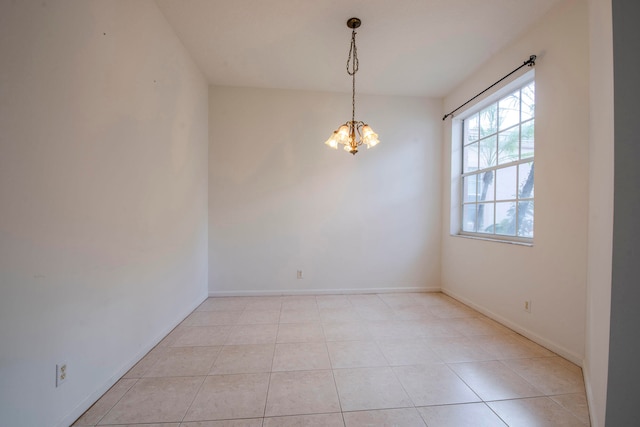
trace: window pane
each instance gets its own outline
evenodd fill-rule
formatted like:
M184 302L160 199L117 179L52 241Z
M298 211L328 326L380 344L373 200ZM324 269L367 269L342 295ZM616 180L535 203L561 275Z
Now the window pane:
M471 172L477 170L478 170L478 143L476 142L463 148L463 173Z
M463 231L472 232L476 231L475 225L476 225L476 204L468 204L463 206L463 212L462 227Z
M479 138L479 129L478 114L474 114L474 115L463 121L465 126L464 131L464 144L467 144L471 142L477 141Z
M495 233L502 235L515 236L516 214L516 202L503 202L501 203L496 203L496 218Z
M498 164L503 164L518 160L519 150L519 127L517 126L513 128L499 133L498 140L499 143L498 148Z
M520 92L519 90L499 101L498 108L499 112L498 125L499 130L503 130L519 123L520 119Z
M496 200L515 199L516 197L517 169L517 165L505 168L496 170Z
M496 133L497 129L497 104L492 104L492 105L480 111L480 137L482 138L492 134Z
M515 240L508 237L533 239L534 201L535 102L535 83L531 82L507 94L492 104L485 104L484 108L463 120L462 157L462 187L459 207L462 213L461 231L506 240ZM460 157L454 159L456 164Z
M530 121L522 124L521 128L522 133L521 146L521 159L529 158L534 156L534 120Z
M497 139L495 135L494 136L484 139L479 142L480 146L479 166L481 170L482 169L496 165L497 157Z
M535 82L532 82L521 90L521 121L525 121L533 117L534 117L535 107Z
M463 186L463 203L472 202L476 203L477 193L477 185L476 187L478 175L473 175L464 177Z
M534 223L533 219L534 215L534 201L527 201L525 202L519 202L518 207L518 236L521 237L533 238Z
M478 204L477 221L477 233L487 233L494 234L494 203L482 203Z
M533 162L519 165L519 181L518 185L519 193L519 198L525 199L534 197L534 169Z
M478 178L478 201L490 201L494 200L494 180L495 171L487 171L476 175Z

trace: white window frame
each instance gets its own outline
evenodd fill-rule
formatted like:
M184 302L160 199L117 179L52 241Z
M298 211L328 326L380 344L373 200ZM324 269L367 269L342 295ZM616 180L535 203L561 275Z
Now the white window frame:
M452 119L451 126L451 196L450 213L451 223L450 234L454 236L508 243L520 244L532 246L535 236L535 230L533 238L495 234L478 232L463 231L464 197L463 177L479 174L475 171L464 173L463 166L464 131L463 127L464 121L488 106L496 103L501 99L518 89L523 87L535 80L535 69L530 71L515 79L490 95L459 113ZM535 163L535 124L534 127L534 156L526 159L520 159L511 162L492 166L482 170L486 171L502 169L507 167L531 162ZM535 221L535 197L528 199L534 201L534 223ZM494 198L493 203L495 207L496 200ZM534 112L534 121L536 115Z

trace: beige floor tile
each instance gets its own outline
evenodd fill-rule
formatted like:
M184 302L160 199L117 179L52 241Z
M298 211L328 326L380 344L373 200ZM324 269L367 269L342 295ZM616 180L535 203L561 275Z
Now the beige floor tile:
M417 408L429 427L506 427L506 425L485 403L471 403L467 404L436 406Z
M368 321L385 321L398 320L395 315L393 310L385 306L380 307L365 305L363 306L356 306L355 311L361 319Z
M275 344L257 344L255 345L228 345L223 347L210 371L210 375L271 372Z
M343 411L351 411L409 407L413 406L411 400L404 390L391 368L387 367L373 368L335 369L334 374Z
M499 361L488 361L484 362L456 363L448 365L449 366L481 399L485 401L510 399L528 397L542 396L543 393L530 384L508 367Z
M389 366L387 361L375 342L371 341L338 341L327 343L332 369L343 368L370 367Z
M262 427L262 418L255 418L253 419L245 419L229 420L211 421L189 422L181 423L180 427Z
M307 323L320 322L320 318L318 309L287 309L283 308L280 315L280 323Z
M147 371L155 364L166 350L168 348L164 347L157 346L148 353L122 377L125 378L142 378Z
M206 377L202 386L185 417L185 421L217 420L226 419L248 418L263 417L269 380L269 374L265 373L255 374L219 375Z
M499 324L477 317L471 318L457 318L449 320L449 324L465 336L499 335L508 334L514 334L513 331Z
M445 364L429 364L423 365L394 367L393 370L404 388L407 392L415 406L424 406L476 402L480 401L477 395Z
M502 360L507 359L525 358L546 357L554 356L554 353L524 338L517 335L507 335L481 336L470 337L471 340L481 348L491 354L493 358Z
M510 336L512 336L515 340L524 344L531 352L537 355L533 357L552 357L558 355L542 346L519 334L514 334ZM565 361L568 366L575 368L580 369L580 368L570 362Z
M461 304L448 304L446 305L435 306L430 308L431 313L443 319L466 318L470 318L478 316L478 312L468 307Z
M353 307L369 306L380 307L388 307L381 298L380 298L378 294L355 294L353 295L349 295L347 296Z
M316 297L316 302L319 309L334 308L345 308L349 309L353 307L352 306L347 295L320 295Z
M423 307L420 301L416 299L416 294L410 293L406 294L380 294L379 297L389 308L396 309L401 309L409 307Z
M319 414L307 415L291 416L267 418L264 419L263 427L344 427L343 417L341 413L333 413L329 414Z
M274 297L256 297L247 303L245 310L280 310L282 306L282 297L276 296Z
M313 310L317 311L318 308L315 296L282 296L282 310Z
M552 427L560 426L567 427L582 427L587 425L554 401L546 397L538 398L520 399L491 402L486 403L510 426L527 427L539 426Z
M280 310L252 310L246 309L239 318L237 322L239 324L276 324L279 322L280 314Z
M134 424L106 424L101 427L180 427L180 423L153 423L149 424L145 423L144 424L136 423Z
M180 427L180 423L136 423L134 424L127 424L109 425L105 425L105 427Z
M579 419L586 424L590 424L589 409L585 393L574 393L576 394L571 394L551 396L550 398L568 410Z
M423 305L430 307L446 305L455 303L456 301L452 298L445 294L440 292L427 292L425 293L416 294L415 298Z
M275 344L278 327L278 324L255 324L253 325L238 325L233 328L224 344L228 345L262 344Z
M432 349L444 362L451 363L476 361L495 360L495 355L480 347L467 337L442 337L440 338L430 338L429 342Z
M563 366L570 371L573 372L578 375L583 376L583 373L582 368L575 364L561 357L560 356L557 360L558 363ZM557 356L554 353L553 356Z
M377 343L383 354L391 366L412 365L438 363L443 362L430 347L426 339L421 338L409 340L397 340L393 339L378 341Z
M435 320L425 319L427 320L415 321L421 323L414 323L414 328L418 329L420 336L429 338L450 337L459 337L463 335L448 323L450 322L441 319Z
M422 305L416 305L414 306L409 306L405 307L393 308L392 310L396 318L403 320L440 320L440 318L433 314L431 312L426 306Z
M208 421L193 421L189 423L184 423L180 424L180 427L262 427L262 418L250 418L252 419L236 420Z
M402 409L394 409L367 411L345 412L344 417L346 427L394 427L398 426L407 427L427 427L418 412L415 408L404 408Z
M308 342L324 342L325 340L323 329L321 324L317 323L284 323L279 325L276 343L283 343Z
M172 330L168 335L164 337L156 347L157 348L166 348L171 346L183 333L187 327L183 322Z
M203 381L204 377L171 377L169 378L145 378L138 380L135 384L106 415L99 424L128 424L137 423L180 422L183 418Z
M568 369L565 364L563 359L559 357L551 357L549 358L519 359L502 361L508 366L525 379L545 394L549 395L579 393L584 391L584 385L581 373Z
M72 425L75 426L95 426L107 413L137 381L137 379L120 379L88 410Z
M231 325L236 324L243 312L241 311L196 311L186 318L182 325L186 326L208 326Z
M419 338L423 336L424 328L416 328L416 323L409 321L395 321L374 321L368 322L367 326L372 337L377 340L388 339L392 338L401 339Z
M337 322L348 322L361 321L362 319L352 307L342 307L336 308L332 307L330 308L321 308L319 311L320 316L320 320L324 323Z
M233 326L226 325L224 326L199 326L185 327L183 332L170 347L214 346L223 345L232 330Z
M333 376L330 370L318 371L273 372L271 376L265 416L270 417L288 415L302 415L306 414L340 412L340 407Z
M368 340L372 338L367 327L366 322L339 322L335 323L326 323L322 324L326 341L337 341L360 340Z
M218 297L214 298L209 298L202 303L195 311L241 311L245 309L247 305L250 301L250 298L244 297Z
M480 314L478 314L478 318L484 323L488 325L492 328L495 328L498 335L503 334L509 334L519 336L515 331L488 317Z
M330 360L325 343L286 343L284 344L276 344L272 368L272 372L303 370L316 370L331 369Z
M207 375L222 346L215 346L213 347L179 347L169 348L161 355L156 363L145 373L144 377L164 377L197 376Z

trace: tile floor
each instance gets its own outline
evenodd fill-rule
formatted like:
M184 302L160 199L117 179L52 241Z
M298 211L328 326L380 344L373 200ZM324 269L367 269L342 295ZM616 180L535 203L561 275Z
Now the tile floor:
M387 294L209 298L202 304L121 379L73 425L84 426L240 427L307 426L589 426L589 419L581 368L441 293Z

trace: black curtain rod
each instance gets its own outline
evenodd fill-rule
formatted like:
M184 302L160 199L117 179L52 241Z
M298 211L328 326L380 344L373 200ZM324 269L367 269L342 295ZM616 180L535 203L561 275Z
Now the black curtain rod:
M494 83L490 86L467 101L449 113L445 115L442 120L446 120L449 116L453 117L453 114L460 109L465 106L469 103L507 78L517 71L526 66L531 67L535 65L535 61L537 57L536 55L530 55L529 59L527 60L521 65Z

